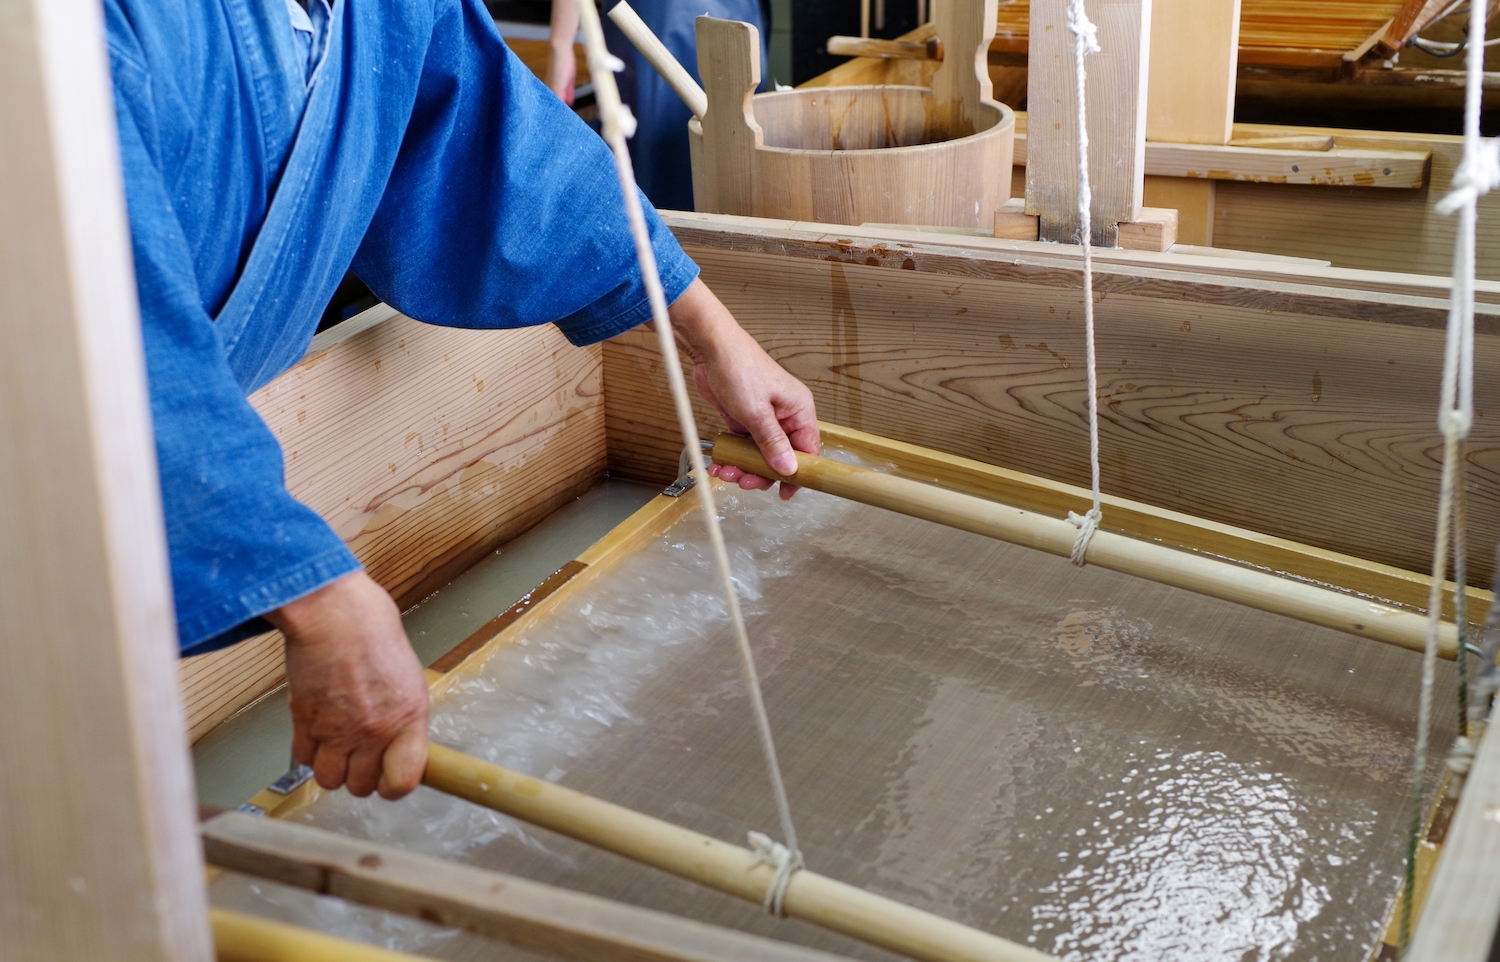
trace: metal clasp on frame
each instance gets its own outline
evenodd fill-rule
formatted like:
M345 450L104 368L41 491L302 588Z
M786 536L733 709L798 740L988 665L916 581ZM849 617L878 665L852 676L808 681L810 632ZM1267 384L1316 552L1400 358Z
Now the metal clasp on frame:
M664 489L663 494L670 497L678 497L693 487L697 480L691 473L690 450L685 447L680 455L678 476L671 484ZM706 462L711 454L714 442L700 439L700 448L705 457Z

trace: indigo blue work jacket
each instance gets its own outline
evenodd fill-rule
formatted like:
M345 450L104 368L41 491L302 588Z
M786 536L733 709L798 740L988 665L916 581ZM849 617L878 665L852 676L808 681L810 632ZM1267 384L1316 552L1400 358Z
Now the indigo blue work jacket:
M281 449L246 397L301 359L334 288L351 265L376 295L415 319L450 326L503 329L554 322L575 345L596 342L642 323L649 316L614 170L605 145L506 49L479 0L334 0L311 0L313 19L294 29L284 0L104 0L180 643L184 654L213 650L268 628L259 616L360 567L326 522L286 492ZM667 296L675 300L698 272L652 212L650 220Z

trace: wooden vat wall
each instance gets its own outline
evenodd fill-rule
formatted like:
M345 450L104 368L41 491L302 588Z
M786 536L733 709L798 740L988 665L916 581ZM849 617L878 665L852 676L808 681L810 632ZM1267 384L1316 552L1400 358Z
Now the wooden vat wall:
M438 328L398 316L312 354L251 399L283 445L289 490L330 521L371 573L404 606L419 600L505 541L514 538L596 482L606 468L601 348L574 349L554 327L489 332ZM220 721L283 681L282 637L273 632L221 651L183 660L178 671L194 741Z
M1261 283L1163 274L1101 280L1098 314L1104 491L1419 572L1429 566L1441 447L1434 414L1441 366L1441 300L1379 314L1380 297L1318 289L1318 296L1268 301ZM674 226L709 284L776 359L812 386L822 418L851 427L1073 484L1089 483L1083 356L1076 269L1019 266L1015 254L815 238L795 231L711 231L679 222ZM606 407L611 471L659 482L675 473L679 444L651 334L636 330L605 345ZM1500 526L1500 335L1478 337L1477 408L1471 463L1471 583L1487 585ZM720 430L719 418L700 404L702 430Z

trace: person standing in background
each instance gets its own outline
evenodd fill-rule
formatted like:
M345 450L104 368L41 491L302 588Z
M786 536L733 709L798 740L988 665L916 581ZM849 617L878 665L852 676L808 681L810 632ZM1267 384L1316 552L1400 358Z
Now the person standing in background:
M608 48L627 65L617 79L622 99L638 120L638 128L628 145L638 184L656 208L694 210L687 125L692 114L661 77L606 16L604 26ZM633 8L693 77L700 82L695 40L695 18L704 15L752 23L760 33L762 52L762 90L768 89L770 79L766 65L771 19L770 0L630 0ZM578 0L553 0L551 22L551 54L545 82L564 102L572 106L577 68L574 44L579 25ZM600 5L606 9L614 4L607 0Z

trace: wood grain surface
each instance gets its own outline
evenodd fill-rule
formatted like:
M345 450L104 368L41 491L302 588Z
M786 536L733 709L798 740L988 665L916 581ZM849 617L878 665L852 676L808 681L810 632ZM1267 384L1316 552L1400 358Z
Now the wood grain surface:
M510 331L474 331L434 327L398 316L312 355L251 398L284 447L288 490L326 518L374 576L404 606L421 599L501 543L514 538L590 486L605 470L601 350L574 348L552 327ZM280 682L284 676L279 636L273 634L182 662L179 670L194 739Z
M1093 243L1102 247L1117 247L1117 224L1138 220L1142 204L1151 0L1096 0L1087 13L1097 27L1100 52L1085 57L1091 223ZM1028 63L1028 111L1033 121L1027 151L1026 213L1039 216L1040 239L1075 244L1080 231L1077 78L1074 36L1067 25L1067 0L1036 0L1030 7L1032 46Z
M1242 0L1153 0L1150 23L1151 47L1158 55L1150 57L1146 123L1147 140L1186 143L1224 144L1229 140L1232 129Z
M1440 302L1401 308L1412 316L1337 307L1399 298L1325 289L1318 297L1271 302L1266 284L1180 275L1114 288L1109 272L1101 272L1098 303L1104 491L1148 504L1416 571L1428 566L1438 479L1438 437L1433 412L1441 363ZM784 237L776 250L743 233L744 250L699 246L706 237L685 237L709 284L779 362L811 385L824 420L1075 485L1088 482L1081 337L1076 282L1016 268L1013 257L972 250L953 257L919 247L852 241L797 244ZM630 333L606 345L607 415L612 470L660 480L676 469L669 411L647 337ZM1500 339L1489 333L1478 338L1477 421L1471 455L1471 577L1480 585L1489 578L1491 546L1500 535L1500 431L1493 420L1500 393ZM717 418L700 408L702 430L718 429Z
M0 765L0 956L9 962L208 962L213 952L199 842L193 831L193 780L173 674L176 638L165 532L101 5L91 0L0 0L0 220L0 424Z

